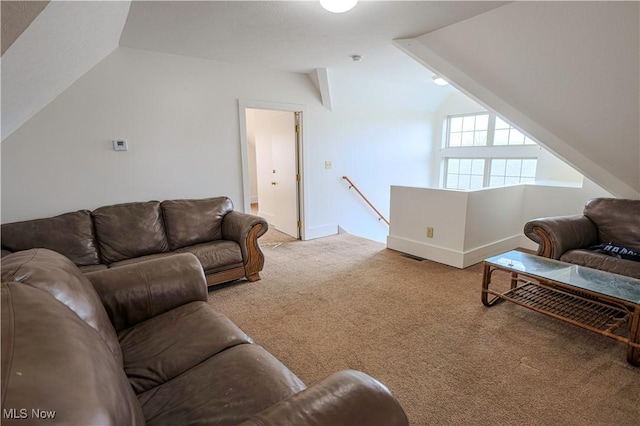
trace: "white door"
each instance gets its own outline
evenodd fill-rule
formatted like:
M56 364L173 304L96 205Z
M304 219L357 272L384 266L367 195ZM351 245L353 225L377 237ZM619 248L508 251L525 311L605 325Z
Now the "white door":
M274 198L274 218L273 222L276 229L295 238L299 238L298 216L298 178L297 155L296 120L294 112L282 112L272 117L272 139L272 183Z
M299 222L298 138L297 113L293 112L255 109L250 111L252 119L246 122L253 127L247 131L255 140L257 188L259 214L268 220L269 224L278 230L295 238L300 238Z

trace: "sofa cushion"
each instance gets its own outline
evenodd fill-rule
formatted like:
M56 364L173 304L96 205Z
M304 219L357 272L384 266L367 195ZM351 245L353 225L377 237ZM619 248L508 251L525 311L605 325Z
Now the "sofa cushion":
M1 225L2 247L12 252L37 248L46 248L60 253L72 260L76 265L92 265L100 263L96 240L94 234L92 221L89 210L82 210L48 218L5 224Z
M160 206L158 201L128 203L101 207L92 212L96 233L103 262L108 264L119 261L145 255L166 252L168 248Z
M604 243L612 242L617 245L630 249L636 252L640 252L640 200L605 198L597 198L588 201L585 205L584 214L598 227L599 242Z
M38 289L48 293L61 302L74 312L84 321L97 331L102 339L111 350L116 360L121 364L122 356L119 343L114 329L100 299L93 286L79 269L70 260L58 253L45 249L32 249L25 251L17 252L3 258L1 262L1 274L3 282L18 282Z
M45 292L20 283L2 283L1 289L2 359L2 408L27 409L30 417L32 408L55 412L55 418L42 420L42 424L109 425L145 425L145 420L140 406L120 364L114 358L110 350L91 327L72 311ZM27 420L16 420L21 424L41 424L31 417Z
M192 369L168 382L138 395L148 426L161 425L236 425L266 408L304 389L304 384L280 362L260 346L251 344L241 344L226 350L208 359Z
M592 251L585 249L577 249L565 252L560 258L561 261L569 263L588 267L589 268L596 269L640 279L640 262L618 258L605 254Z
M123 353L125 371L136 393L140 393L170 380L218 353L233 346L244 343L252 343L251 339L225 316L215 311L205 302L192 302L157 316L120 332L119 337Z
M109 268L124 266L134 264L145 261L153 260L171 256L176 253L170 252L166 252L164 253L160 253L147 255L115 262L110 264Z
M171 250L204 242L221 239L222 235L221 226L224 216L233 210L233 205L230 199L226 197L217 197L208 199L188 200L168 200L162 202L162 209L166 228L168 243Z
M224 270L243 266L243 260L240 247L236 242L224 240L216 240L218 241L209 242L186 247L176 250L176 253L192 253L197 257L201 264L205 273L212 273Z

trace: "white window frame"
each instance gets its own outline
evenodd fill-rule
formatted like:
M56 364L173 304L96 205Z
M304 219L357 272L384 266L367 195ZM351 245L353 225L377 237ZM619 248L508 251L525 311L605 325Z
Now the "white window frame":
M511 147L516 146L525 146L527 145L538 146L536 142L515 126L512 125L494 113L486 112L480 112L476 113L471 113L450 115L446 117L446 127L444 141L444 148L460 149L474 147L507 146ZM460 118L481 116L482 115L488 115L488 122L486 144L484 145L467 145L451 146L450 144L451 130L451 123L453 118ZM495 128L497 119L498 119L510 126L508 129L497 129L500 130L508 130L509 134L513 131L522 134L524 137L524 142L521 144L494 144L496 128Z
M440 158L440 187L447 190L448 160L453 159L484 159L483 188L489 188L492 159L517 159L521 160L538 159L541 148L532 138L494 113L486 111L480 111L471 113L449 115L444 118L442 144L439 154ZM488 119L486 145L449 146L451 131L452 118L466 117L479 115L488 115ZM524 136L523 144L504 144L494 145L495 127L497 117L508 124L510 133L513 129ZM531 181L529 177L525 177L526 181ZM538 165L536 162L536 170Z

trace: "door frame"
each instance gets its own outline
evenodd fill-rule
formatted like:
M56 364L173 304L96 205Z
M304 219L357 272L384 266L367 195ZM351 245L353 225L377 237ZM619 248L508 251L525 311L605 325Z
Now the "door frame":
M239 121L240 141L242 168L242 187L244 210L245 213L251 213L250 186L248 153L249 147L247 131L246 109L253 109L274 110L278 111L295 112L300 113L300 129L298 134L296 151L297 155L297 167L300 177L298 184L298 213L301 224L299 229L300 239L305 241L307 232L307 201L305 196L306 182L304 178L304 142L306 138L304 122L306 109L305 105L243 99L239 99L238 103L239 113Z

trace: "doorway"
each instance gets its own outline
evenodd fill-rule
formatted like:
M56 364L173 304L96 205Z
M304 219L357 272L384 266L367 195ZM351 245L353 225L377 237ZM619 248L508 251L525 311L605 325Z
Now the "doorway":
M251 210L267 220L270 226L287 235L297 239L301 238L300 168L301 112L256 108L245 108L246 134Z

